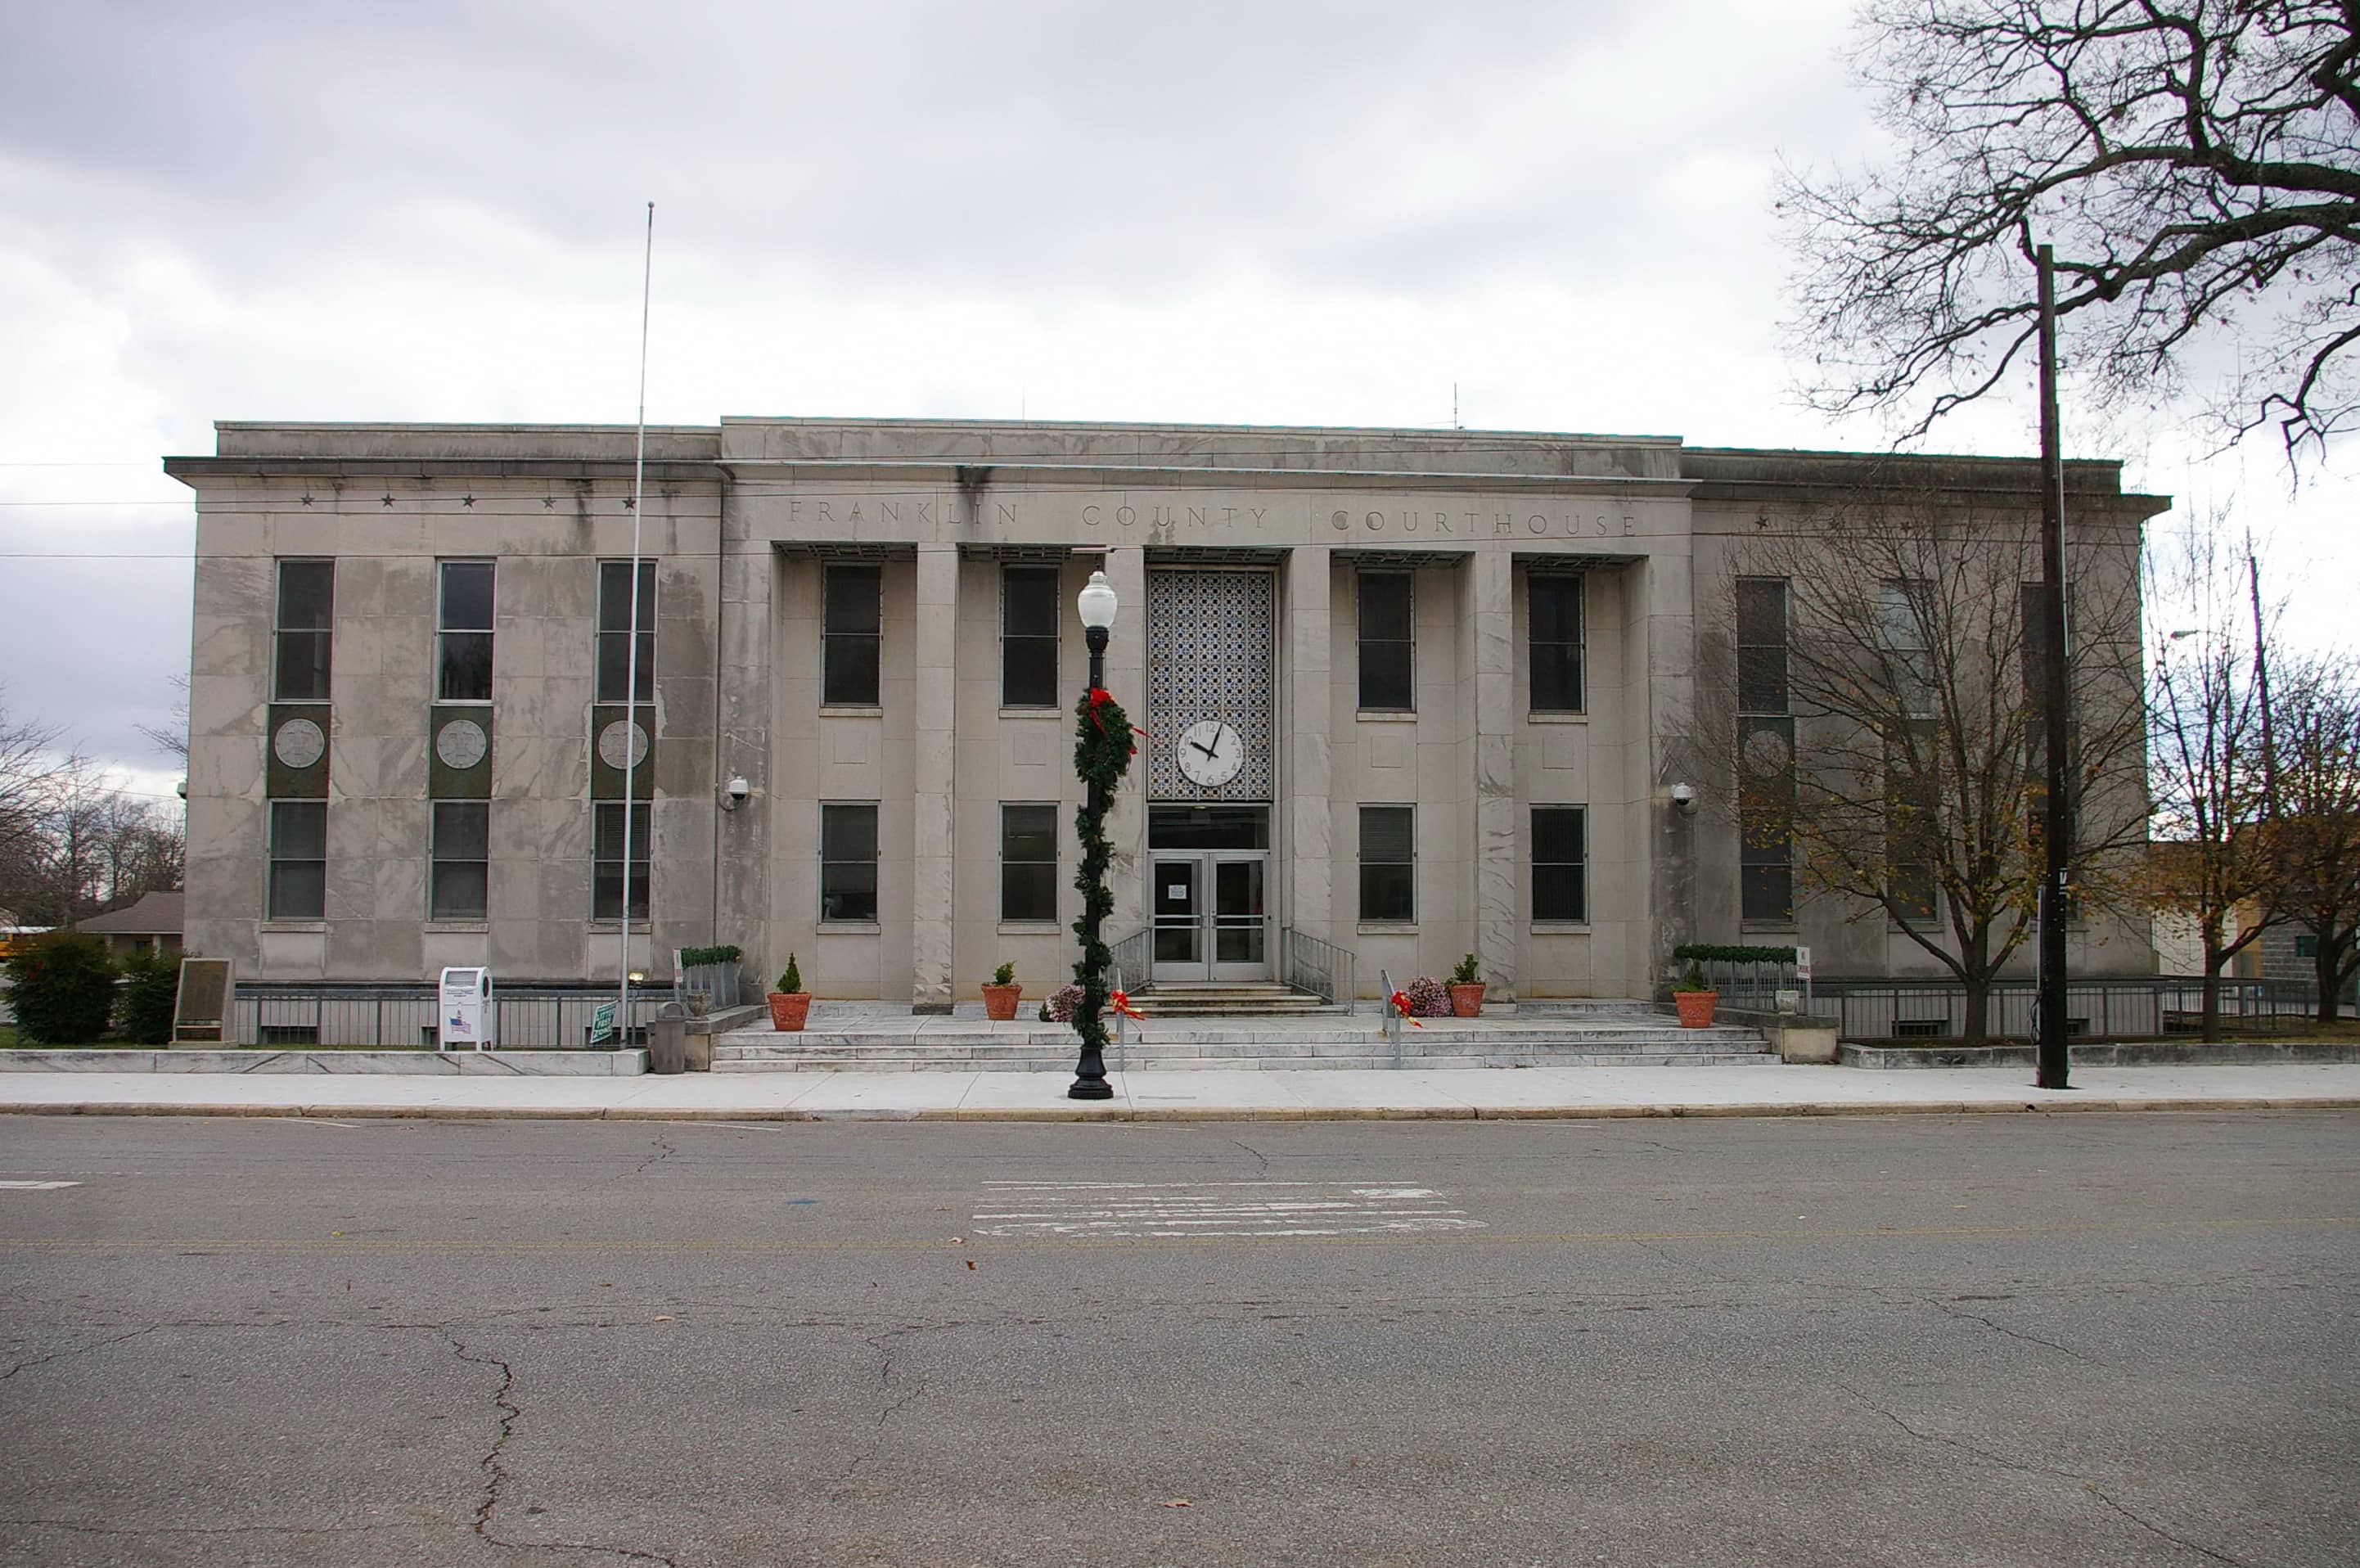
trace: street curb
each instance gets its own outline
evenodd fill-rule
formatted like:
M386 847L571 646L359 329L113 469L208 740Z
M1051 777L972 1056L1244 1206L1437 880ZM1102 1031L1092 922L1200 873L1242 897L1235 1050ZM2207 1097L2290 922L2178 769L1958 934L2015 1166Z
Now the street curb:
M1626 1120L2112 1113L2119 1113L2360 1109L2360 1097L2245 1097L2112 1098L2046 1102L1920 1102L1540 1106L1331 1107L1039 1107L813 1110L706 1107L278 1105L141 1102L68 1102L0 1103L0 1115L203 1117L361 1120L492 1120L715 1123L781 1122L1124 1123Z

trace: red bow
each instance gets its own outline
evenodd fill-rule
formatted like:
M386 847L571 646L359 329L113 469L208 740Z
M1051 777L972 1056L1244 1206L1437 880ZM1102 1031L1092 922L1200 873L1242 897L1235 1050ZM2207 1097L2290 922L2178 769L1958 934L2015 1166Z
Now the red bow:
M1087 695L1090 716L1103 736L1107 731L1103 707L1114 700L1110 693L1104 688L1092 687ZM1134 734L1145 738L1148 732L1134 725L1130 727ZM1134 756L1137 749L1134 744L1130 750Z
M1423 1028L1423 1024L1414 1015L1410 1001L1404 991L1396 990L1388 1000L1390 1004L1397 1014L1413 1026Z
M1125 991L1118 989L1111 992L1109 1000L1109 1007L1116 1013L1139 1022L1146 1022L1146 1017L1142 1013L1131 1005L1130 998Z

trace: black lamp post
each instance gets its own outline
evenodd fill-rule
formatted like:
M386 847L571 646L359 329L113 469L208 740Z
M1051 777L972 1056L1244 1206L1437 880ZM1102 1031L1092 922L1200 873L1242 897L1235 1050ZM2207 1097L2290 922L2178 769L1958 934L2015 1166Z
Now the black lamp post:
M1083 996L1073 1020L1082 1041L1076 1079L1066 1094L1076 1100L1102 1100L1113 1097L1104 1065L1102 1008L1107 995L1109 958L1102 938L1103 913L1109 902L1105 882L1104 820L1109 802L1105 783L1089 777L1082 838L1085 905L1081 930L1084 960ZM1089 654L1088 685L1092 694L1104 688L1104 656L1120 601L1102 570L1094 572L1076 600Z

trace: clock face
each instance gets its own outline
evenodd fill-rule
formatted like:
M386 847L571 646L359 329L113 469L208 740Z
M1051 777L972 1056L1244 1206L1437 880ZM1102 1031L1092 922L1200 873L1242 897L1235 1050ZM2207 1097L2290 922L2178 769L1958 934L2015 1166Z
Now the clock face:
M1236 729L1218 719L1203 719L1183 730L1176 743L1177 762L1184 776L1199 786L1213 787L1225 784L1236 776L1243 763L1243 742Z

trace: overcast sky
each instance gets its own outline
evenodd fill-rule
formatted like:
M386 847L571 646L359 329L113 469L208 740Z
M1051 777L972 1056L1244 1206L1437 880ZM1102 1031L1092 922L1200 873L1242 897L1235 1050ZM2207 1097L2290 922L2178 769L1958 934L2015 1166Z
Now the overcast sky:
M1426 0L1190 5L770 3L644 7L597 4L116 5L15 6L0 74L0 671L10 712L70 725L88 750L168 790L174 773L134 727L166 721L188 653L191 508L159 457L212 451L214 419L629 422L634 413L644 203L657 203L650 420L708 424L723 414L1005 417L1447 426L1477 427L1672 434L1699 444L1874 447L1885 433L1802 411L1777 345L1785 258L1770 210L1775 170L1870 157L1875 127L1842 61L1852 7L1830 0ZM2178 415L2068 411L2070 455L2125 457L2133 485L2217 507L2263 533L2305 641L2339 636L2360 564L2350 458L2295 496L2273 453L2200 462ZM2032 453L2029 391L1941 426L1934 449Z

